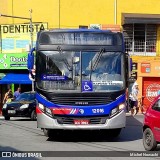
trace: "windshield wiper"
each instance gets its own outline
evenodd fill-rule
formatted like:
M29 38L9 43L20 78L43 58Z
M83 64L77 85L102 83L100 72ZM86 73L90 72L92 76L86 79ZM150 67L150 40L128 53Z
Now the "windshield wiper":
M90 73L90 80L91 82L92 71L93 73L96 69L102 56L102 54L106 51L104 50L106 49L102 48L99 53L98 52L93 65L92 64L93 63L91 59L91 67L89 68L91 68Z
M59 52L63 59L63 61L67 67L68 70L71 71L72 71L72 68L69 64L66 58L64 58L64 55L62 50L60 46L57 47L57 48Z
M98 65L102 55L105 51L105 50L106 49L102 48L99 53L98 52L94 62L93 67L91 62L91 68L92 66L91 70L94 71L95 71Z

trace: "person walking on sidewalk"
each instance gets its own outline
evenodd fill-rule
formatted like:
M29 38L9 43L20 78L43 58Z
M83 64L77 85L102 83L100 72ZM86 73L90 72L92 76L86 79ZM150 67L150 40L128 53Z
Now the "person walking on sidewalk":
M11 102L13 99L13 94L11 89L9 89L6 93L3 100L3 104L8 103L6 102Z
M138 97L139 91L138 84L139 83L135 82L132 87L132 91L130 96L131 104L130 103L131 111L131 115L133 115L137 114L138 110Z

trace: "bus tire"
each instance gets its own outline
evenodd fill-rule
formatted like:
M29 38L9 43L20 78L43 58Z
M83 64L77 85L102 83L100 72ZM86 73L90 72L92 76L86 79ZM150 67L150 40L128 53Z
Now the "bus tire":
M110 132L110 136L113 137L118 137L120 135L121 129L122 128L117 128L119 129L112 129Z
M34 121L37 119L37 115L35 110L33 110L31 114L31 120Z
M45 129L44 127L43 131L45 136L49 138L53 138L53 133L52 129Z
M43 131L45 136L52 139L58 136L59 134L58 130L54 129L45 129L44 127Z
M43 129L43 132L46 137L49 137L49 129Z
M8 116L3 117L6 119L4 120L10 120L10 117Z

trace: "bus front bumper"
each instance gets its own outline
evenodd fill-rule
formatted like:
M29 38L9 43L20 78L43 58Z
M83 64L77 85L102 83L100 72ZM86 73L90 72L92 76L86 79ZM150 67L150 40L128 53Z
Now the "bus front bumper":
M126 124L126 114L124 110L122 110L122 111L115 115L115 116L108 118L104 124L89 124L85 125L65 124L59 124L57 120L57 119L52 118L43 113L39 114L37 114L37 126L38 128L53 129L71 130L90 130L111 129L124 128Z

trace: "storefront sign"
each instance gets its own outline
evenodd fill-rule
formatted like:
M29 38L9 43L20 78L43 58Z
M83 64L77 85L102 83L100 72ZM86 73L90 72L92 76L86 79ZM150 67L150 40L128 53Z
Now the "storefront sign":
M90 29L101 29L101 24L90 24Z
M111 30L113 32L120 32L120 30L121 32L120 25L110 24L102 24L101 29L104 30Z
M160 84L154 83L150 84L146 89L146 95L147 99L151 102L153 102L154 98L158 95L160 88Z
M0 54L0 69L27 69L27 53L23 53L19 54L14 53L12 54Z
M149 63L141 63L141 73L150 73L151 71L151 64Z
M26 46L30 44L31 44L31 30L33 33L33 45L35 45L36 41L37 33L38 31L43 30L48 28L48 24L46 23L33 23L32 26L29 24L18 24L4 25L0 25L1 38L0 49L1 49L0 52L5 53L21 53L26 52Z
M132 63L132 71L137 71L138 67L138 64L136 63Z
M129 82L135 82L137 79L137 71L132 71L131 76L129 79Z
M129 55L132 56L154 56L155 57L156 56L156 52L129 52Z

